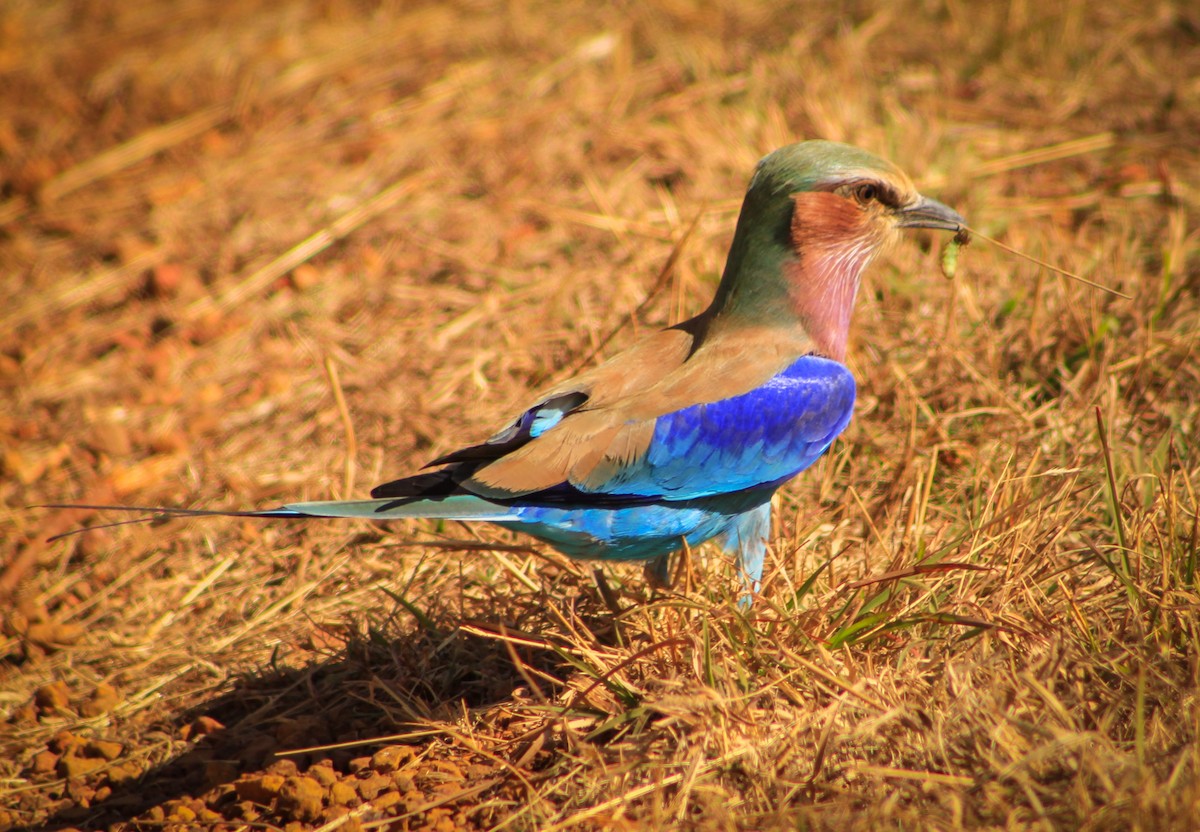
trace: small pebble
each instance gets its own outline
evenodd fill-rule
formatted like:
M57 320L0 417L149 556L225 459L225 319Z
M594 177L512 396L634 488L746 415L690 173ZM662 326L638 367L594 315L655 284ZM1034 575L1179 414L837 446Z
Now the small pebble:
M107 761L111 761L117 759L123 751L123 746L121 743L96 739L89 739L85 745L84 749L84 753L88 756L101 758Z
M293 813L302 820L309 821L316 820L321 813L324 790L316 780L305 776L288 776L280 792L279 804L281 809Z
M258 804L265 805L278 797L284 784L284 778L278 775L269 774L258 777L238 781L234 784L236 793L239 799L245 801L251 801Z

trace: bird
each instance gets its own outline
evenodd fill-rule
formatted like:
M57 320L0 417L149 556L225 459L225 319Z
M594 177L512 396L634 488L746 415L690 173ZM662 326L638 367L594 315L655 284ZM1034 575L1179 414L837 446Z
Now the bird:
M852 312L864 269L906 229L931 229L967 235L966 220L947 205L919 193L910 178L893 164L856 146L810 139L777 149L759 160L746 191L723 273L709 306L693 318L655 332L606 361L536 395L508 424L485 440L437 457L415 474L378 485L365 499L295 502L274 508L237 511L161 507L56 505L62 507L129 510L165 515L279 518L363 518L380 521L420 518L493 523L524 533L575 559L645 562L647 575L668 584L670 555L712 541L733 560L750 597L760 589L770 531L772 497L779 488L815 462L850 423L857 385L845 361Z

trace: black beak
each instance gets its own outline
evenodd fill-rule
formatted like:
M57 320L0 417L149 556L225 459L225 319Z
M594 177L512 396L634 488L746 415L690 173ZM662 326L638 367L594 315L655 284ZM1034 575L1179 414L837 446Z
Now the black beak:
M898 226L902 228L924 228L958 232L966 229L966 219L946 205L934 199L922 196L916 202L896 211L899 218Z

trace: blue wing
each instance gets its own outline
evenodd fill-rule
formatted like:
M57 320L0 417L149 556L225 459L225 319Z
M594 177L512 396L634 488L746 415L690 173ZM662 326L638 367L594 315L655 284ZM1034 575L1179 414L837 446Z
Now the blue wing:
M652 441L644 455L623 468L591 493L685 500L780 484L811 465L846 427L852 415L856 389L852 375L843 364L811 354L800 359L756 389L741 395L711 403L694 405L657 418Z
M528 443L559 423L568 414L576 410L588 400L588 395L581 391L571 391L540 402L523 413L507 426L484 442L444 455L426 464L426 468L458 463L495 460ZM387 489L386 485L375 489L372 494Z

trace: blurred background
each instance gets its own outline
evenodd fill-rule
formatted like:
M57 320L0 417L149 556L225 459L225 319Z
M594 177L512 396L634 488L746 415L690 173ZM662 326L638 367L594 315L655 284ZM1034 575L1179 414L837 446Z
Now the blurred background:
M1186 822L1197 806L1195 587L1200 263L1195 211L1200 154L1200 11L1187 2L714 2L147 2L6 0L0 10L0 710L0 826L145 823L408 824L411 829L651 825L705 828L1166 824ZM891 160L985 234L1130 296L1088 289L979 241L963 251L955 279L939 275L937 238L908 238L866 278L848 358L862 391L855 421L824 462L781 495L760 618L741 618L728 565L696 554L675 602L655 605L636 568L609 570L627 611L614 619L589 571L497 529L215 521L115 527L48 544L49 536L112 516L26 506L70 502L229 507L351 496L491 431L535 389L702 309L713 292L752 165L772 148L810 137L853 143ZM402 763L361 763L397 735ZM281 752L359 742L348 751Z

